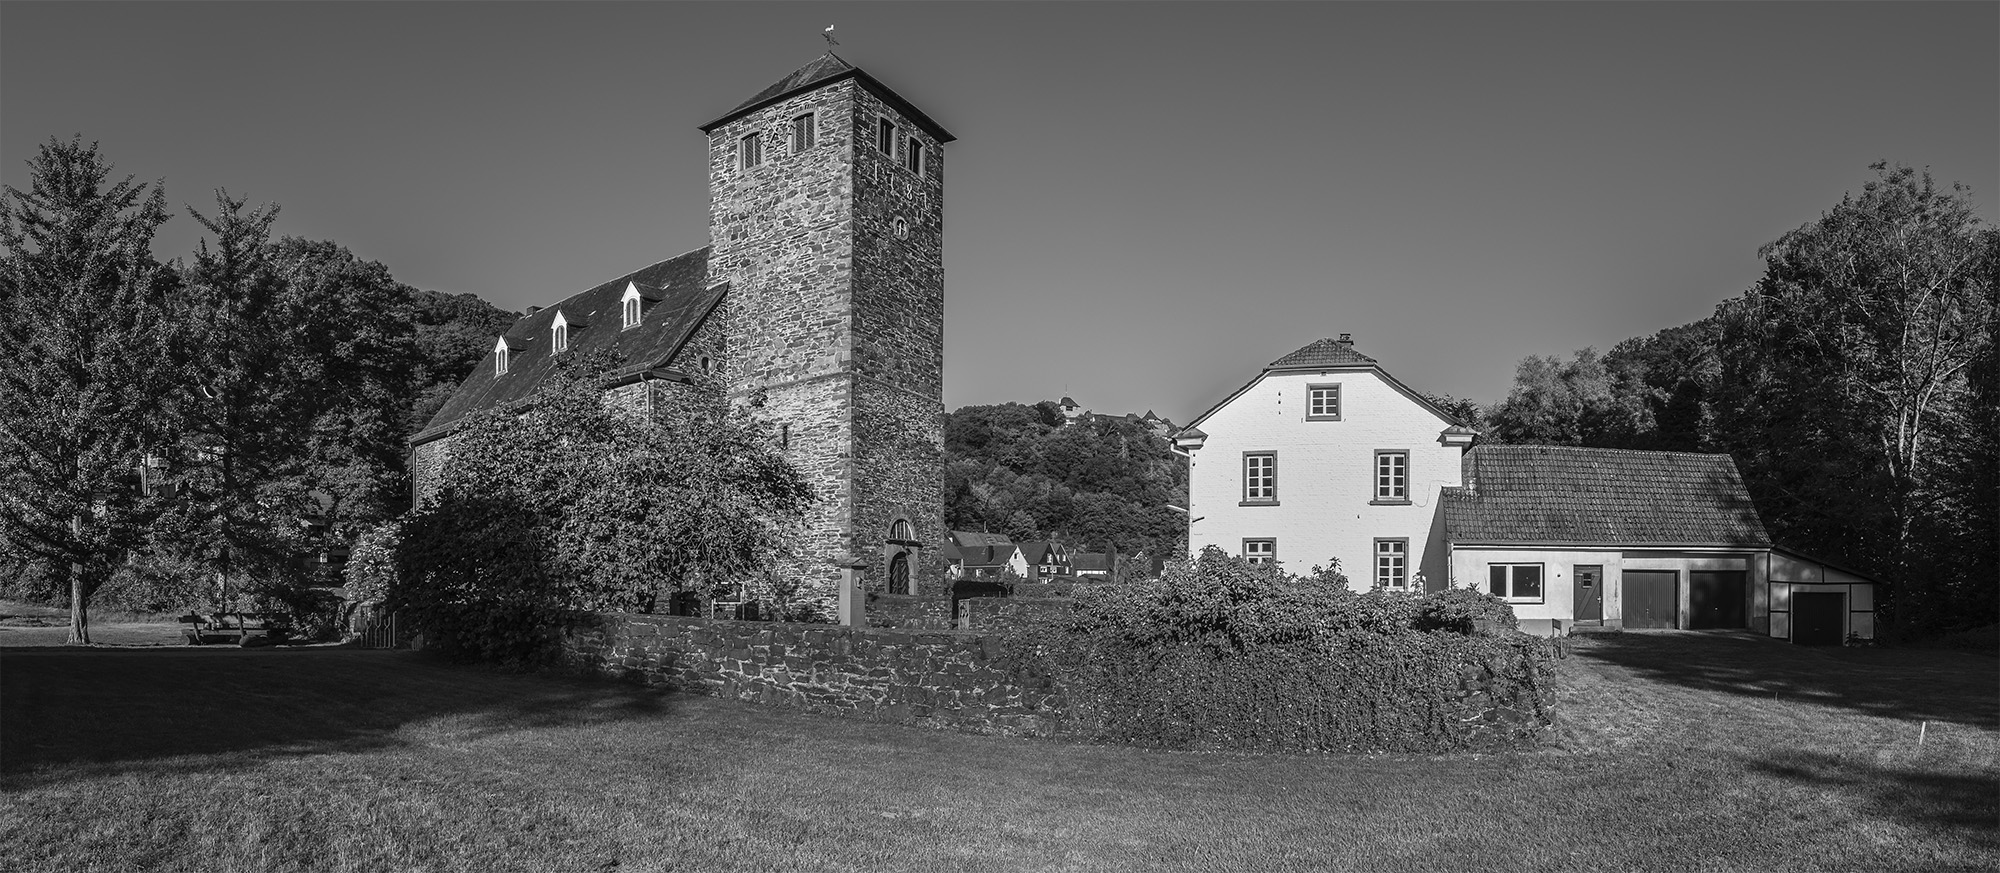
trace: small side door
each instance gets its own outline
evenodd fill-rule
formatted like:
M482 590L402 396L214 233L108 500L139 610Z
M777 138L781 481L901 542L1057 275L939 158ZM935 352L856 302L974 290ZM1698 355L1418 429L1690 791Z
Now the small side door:
M1602 583L1603 569L1601 565L1577 565L1573 567L1574 609L1572 617L1575 622L1581 623L1602 624Z

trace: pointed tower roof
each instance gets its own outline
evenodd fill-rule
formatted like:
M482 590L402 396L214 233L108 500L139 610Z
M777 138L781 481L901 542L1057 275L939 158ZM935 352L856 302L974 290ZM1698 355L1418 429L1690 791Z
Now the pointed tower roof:
M753 112L808 90L849 78L853 78L908 119L917 124L940 143L951 143L955 138L915 106L867 73L830 51L774 83L721 117L698 128L705 133Z

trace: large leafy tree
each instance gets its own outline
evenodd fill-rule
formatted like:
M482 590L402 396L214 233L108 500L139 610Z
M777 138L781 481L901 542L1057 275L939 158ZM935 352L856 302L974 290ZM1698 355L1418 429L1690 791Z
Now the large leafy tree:
M1894 578L1897 614L1922 626L1954 623L1973 609L1990 622L1994 605L1992 500L1964 483L1992 479L1994 414L1991 365L1996 319L1996 273L2000 273L2000 233L1981 224L1963 188L1940 189L1927 173L1876 163L1876 178L1822 216L1764 247L1765 274L1744 296L1721 307L1721 429L1761 507L1781 537Z
M601 402L598 378L608 360L584 357L542 385L527 411L493 409L471 416L460 426L436 498L415 510L403 526L398 558L401 582L393 596L433 638L468 655L497 660L524 660L538 656L571 617L602 610L652 610L681 591L707 598L742 584L748 595L793 616L811 608L774 573L813 497L809 487L756 425L712 392L689 388L651 414L622 413Z
M193 216L209 233L185 272L174 315L173 354L191 380L172 397L181 447L175 510L155 528L155 547L206 562L230 585L252 578L267 579L289 569L300 518L310 510L303 481L312 423L325 398L309 350L300 347L306 313L271 251L270 227L278 211L274 205L245 210L246 200L217 191L215 214Z
M1569 362L1553 356L1530 356L1519 363L1514 387L1508 397L1490 412L1491 436L1500 442L1522 444L1579 445L1628 445L1643 421L1644 406L1628 393L1621 393L1604 359L1592 348L1578 350Z
M51 139L32 159L29 191L7 187L0 215L0 342L7 346L8 365L0 370L0 545L41 565L70 565L71 643L89 643L87 603L123 550L133 544L146 515L135 491L136 464L163 424L157 382L174 374L161 358L163 298L173 278L150 253L153 234L168 217L161 188L112 178L112 164L78 137L66 143Z
M218 191L214 214L194 216L210 234L186 270L174 321L174 353L193 377L174 402L183 455L174 510L154 528L157 549L205 561L231 582L282 580L290 576L299 555L338 544L347 528L386 517L403 509L403 439L420 361L409 316L409 292L379 263L362 260L335 243L294 238L270 239L276 206L248 208L246 200Z
M1014 403L963 407L946 416L946 519L951 528L1003 532L1018 539L1052 537L1088 548L1165 555L1177 551L1185 536L1185 517L1166 507L1185 505L1186 463L1170 453L1167 441L1140 420L1116 416L1094 416L1067 423L1053 402L1030 405Z

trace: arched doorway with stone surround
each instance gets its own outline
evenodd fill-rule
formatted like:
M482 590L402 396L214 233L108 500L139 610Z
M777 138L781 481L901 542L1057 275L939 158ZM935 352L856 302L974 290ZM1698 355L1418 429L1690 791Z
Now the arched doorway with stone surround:
M892 594L918 594L915 574L918 555L921 543L912 524L907 517L898 515L891 523L884 540L883 552L885 571L884 592Z

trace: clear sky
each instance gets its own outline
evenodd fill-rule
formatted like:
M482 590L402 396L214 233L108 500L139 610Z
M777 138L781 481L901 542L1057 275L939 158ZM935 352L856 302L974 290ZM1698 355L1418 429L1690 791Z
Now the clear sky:
M1858 190L1876 159L1907 163L1972 186L1982 216L1994 219L2000 160L2000 3L1284 3L812 3L523 3L145 4L0 2L0 180L21 187L36 143L80 133L140 180L164 179L171 202L208 208L214 187L283 205L278 232L335 240L420 288L476 293L510 310L545 303L707 242L705 138L696 129L824 51L820 29L835 23L842 56L905 95L961 139L946 150L947 406L1071 396L1102 413L1153 410L1184 423L1289 350L1343 331L1412 387L1490 402L1504 396L1518 358L1610 344L1704 316L1758 276L1757 248ZM165 226L155 249L165 257L192 251L199 228L184 215Z

